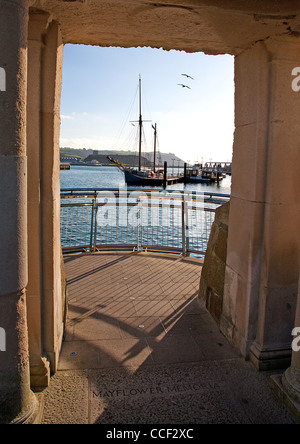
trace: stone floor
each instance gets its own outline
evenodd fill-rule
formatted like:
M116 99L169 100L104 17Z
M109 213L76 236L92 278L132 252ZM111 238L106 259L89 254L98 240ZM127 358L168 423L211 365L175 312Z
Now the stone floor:
M65 257L69 296L68 322L57 374L52 378L50 387L43 392L45 406L43 424L69 423L100 424L168 424L271 423L280 424L293 423L292 419L269 388L270 373L257 373L250 363L244 362L221 334L213 320L197 299L202 262L176 256L120 253L116 254L72 255Z

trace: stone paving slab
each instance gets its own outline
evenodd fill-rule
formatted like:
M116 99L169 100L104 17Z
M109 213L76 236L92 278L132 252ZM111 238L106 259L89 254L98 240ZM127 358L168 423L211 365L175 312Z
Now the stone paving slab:
M186 364L132 368L123 368L76 371L60 371L52 378L51 387L44 391L45 404L43 424L201 424L296 424L269 388L268 383L271 373L256 373L251 364L238 359L223 361L210 361L194 364Z
M68 321L57 374L51 379L50 387L43 392L45 406L43 423L48 424L80 423L87 424L175 424L266 423L285 424L294 422L269 387L270 374L256 372L252 365L241 358L220 332L216 324L197 298L202 262L174 256L120 253L116 254L71 255L65 258L69 297Z

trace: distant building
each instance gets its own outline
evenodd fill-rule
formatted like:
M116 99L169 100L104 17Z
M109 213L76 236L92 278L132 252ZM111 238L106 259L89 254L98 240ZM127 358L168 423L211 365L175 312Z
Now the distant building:
M91 160L89 160L85 162L87 165L98 165L100 164L97 160L93 159Z

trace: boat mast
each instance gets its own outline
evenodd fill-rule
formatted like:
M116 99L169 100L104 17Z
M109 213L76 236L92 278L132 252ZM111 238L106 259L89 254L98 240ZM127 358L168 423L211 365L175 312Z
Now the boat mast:
M142 127L143 123L142 116L142 92L141 73L139 76L139 171L141 171L142 150Z
M141 171L142 163L142 138L143 126L143 122L151 122L151 120L143 120L142 115L142 84L141 73L139 76L139 121L139 171Z

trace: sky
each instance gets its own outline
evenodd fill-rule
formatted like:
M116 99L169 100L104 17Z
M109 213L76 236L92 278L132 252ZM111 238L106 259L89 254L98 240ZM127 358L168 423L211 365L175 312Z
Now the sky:
M180 51L167 51L148 48L107 48L78 45L66 45L64 50L63 82L61 112L61 147L82 148L91 148L97 150L137 150L136 134L138 126L130 121L138 120L138 86L140 73L142 78L142 101L143 119L151 121L144 124L143 149L148 152L153 149L153 135L152 124L157 124L159 151L167 153L172 152L185 161L193 162L218 161L231 161L234 129L234 58L228 55L216 56L208 56L201 53L190 54ZM194 80L186 78L182 74L189 74ZM192 89L184 88L178 84L185 84Z

